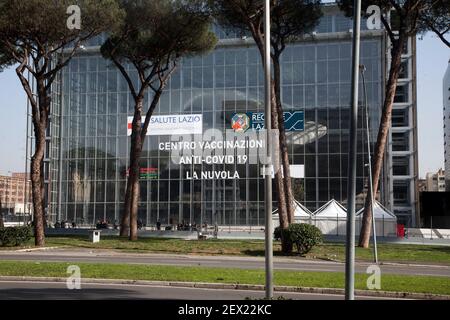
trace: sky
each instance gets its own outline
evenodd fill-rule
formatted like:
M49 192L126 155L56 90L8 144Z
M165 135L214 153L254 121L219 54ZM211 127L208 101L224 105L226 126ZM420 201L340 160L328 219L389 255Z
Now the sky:
M23 89L13 67L0 73L0 174L6 175L10 172L24 172L25 168L26 116L26 98Z
M450 49L443 44L436 36L430 33L422 39L417 41L417 76L418 122L418 141L419 167L420 177L424 178L427 172L435 172L440 168L444 168L444 151L443 108L443 78L449 63L450 55Z
M435 36L429 33L417 42L418 114L418 132L419 174L423 178L427 172L435 172L444 166L443 123L443 89L442 80L450 58L450 50ZM25 168L26 115L26 98L13 67L0 74L0 175L12 172L23 172Z

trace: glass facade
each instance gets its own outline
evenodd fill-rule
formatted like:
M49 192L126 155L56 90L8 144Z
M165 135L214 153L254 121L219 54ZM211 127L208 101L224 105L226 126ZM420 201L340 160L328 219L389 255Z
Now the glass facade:
M49 215L52 220L67 220L79 223L94 223L99 220L119 221L123 206L130 139L127 135L127 118L133 115L133 101L125 81L119 72L96 51L94 40L92 49L74 58L68 67L63 70L57 88L57 99L52 142L56 146L48 162L55 172L49 179L51 194L49 201ZM289 148L291 165L305 165L305 179L293 179L295 198L314 211L331 199L346 202L351 66L351 36L348 31L352 21L342 16L325 16L318 29L326 36L290 45L282 56L282 101L286 111L304 111L305 122L326 128L325 135L306 144L290 143ZM263 225L265 216L264 207L264 182L257 165L216 165L210 168L205 165L176 165L171 162L170 154L158 148L159 143L169 141L168 136L149 136L146 140L140 167L151 170L152 174L141 180L141 198L138 217L149 226L159 221L164 225L171 221L228 225ZM260 56L255 46L229 35L215 27L222 40L216 50L206 56L184 59L177 71L172 77L157 109L157 115L203 114L204 130L212 128L223 130L231 128L231 117L236 112L263 112L264 78ZM384 80L384 35L363 32L361 64L367 66L366 77L372 139L376 137L380 115ZM367 187L367 148L362 94L358 136L357 194L363 195ZM239 171L239 180L186 180L186 172L209 170ZM402 136L396 135L393 140L401 146ZM335 32L347 30L346 36Z

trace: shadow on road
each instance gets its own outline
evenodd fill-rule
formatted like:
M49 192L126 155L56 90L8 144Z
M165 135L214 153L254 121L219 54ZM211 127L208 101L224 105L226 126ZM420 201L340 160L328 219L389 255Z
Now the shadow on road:
M108 300L145 299L135 292L129 290L111 289L91 289L93 288L78 290L71 290L60 288L30 289L26 288L8 288L0 290L0 300Z

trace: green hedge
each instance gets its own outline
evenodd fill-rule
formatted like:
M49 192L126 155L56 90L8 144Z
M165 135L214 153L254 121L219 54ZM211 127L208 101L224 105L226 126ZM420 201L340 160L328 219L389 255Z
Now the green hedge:
M283 238L287 239L291 244L297 248L297 252L301 255L305 255L311 251L313 247L323 242L323 236L321 231L316 227L312 225L306 224L291 224L286 230L282 230Z
M280 226L279 226L275 228L274 231L274 239L277 240L281 240L282 235L281 231L282 233L282 230Z
M32 231L31 227L14 227L0 228L0 246L6 247L7 246L20 246L26 243L31 239L32 235Z

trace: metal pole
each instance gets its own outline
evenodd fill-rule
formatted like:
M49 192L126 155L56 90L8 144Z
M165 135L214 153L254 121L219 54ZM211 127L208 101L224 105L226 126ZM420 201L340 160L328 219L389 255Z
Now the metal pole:
M63 105L64 101L63 94L64 80L64 76L62 72L60 74L60 90L59 95L60 93L59 116L59 137L58 141L59 145L58 173L58 187L57 210L57 221L61 221L62 205L62 187L63 171L62 167L63 161L62 162L63 154L63 146L62 142L63 132L63 116L62 118L63 110Z
M265 173L265 243L265 261L266 283L266 299L273 299L273 232L272 209L272 194L271 145L272 147L271 130L272 126L271 121L271 68L271 49L270 36L271 32L270 25L270 0L265 0L265 20L264 24L265 44L265 55L264 59L265 79L265 113L266 141L266 148L268 155L269 162L266 166Z
M433 236L432 223L432 216L430 216L430 228L431 240L433 240Z
M356 190L356 176L357 154L357 133L358 111L359 76L360 44L360 26L361 0L354 0L353 43L352 83L352 102L350 122L350 133L348 173L348 187L347 191L348 211L347 223L346 246L345 286L345 296L346 300L354 300L354 274L355 268L354 264L355 256L355 212Z
M372 220L373 242L373 246L374 262L378 265L377 241L376 234L376 223L374 215L374 203L375 199L373 187L372 161L371 152L370 126L369 122L368 103L367 91L366 87L365 74L366 69L364 65L360 66L363 84L364 100L365 104L366 124L367 141L368 159L369 181L369 191L371 199L371 208L370 208L372 215ZM383 225L384 227L384 220Z

